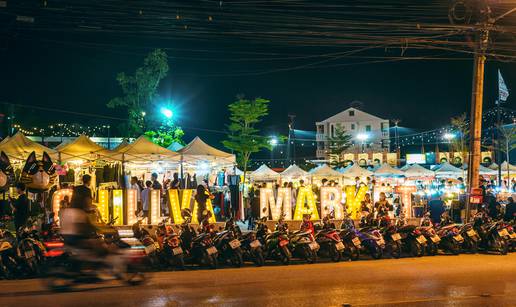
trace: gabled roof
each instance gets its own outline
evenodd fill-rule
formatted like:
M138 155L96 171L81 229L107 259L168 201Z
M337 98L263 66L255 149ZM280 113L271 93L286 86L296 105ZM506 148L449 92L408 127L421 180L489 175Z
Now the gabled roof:
M461 169L454 166L447 162L444 163L442 163L435 171L436 176L440 177L445 176L451 176L463 174Z
M250 174L250 177L254 180L276 180L279 176L279 174L268 167L268 166L264 164Z
M112 152L92 141L87 135L81 135L70 142L59 144L55 149L58 151L61 161L74 160L82 159L83 160L97 160L107 156Z
M135 161L140 162L163 161L169 160L178 161L181 159L179 154L168 149L160 146L147 139L146 137L142 135L133 142L122 147L120 146L110 154L110 158L121 161L130 162Z
M314 168L315 169L310 170L309 174L315 177L342 177L342 174L337 171L333 169L329 166L327 164L323 164L322 166Z
M184 161L195 160L206 160L214 162L225 162L230 164L234 164L236 160L235 155L217 149L207 144L198 137L195 137L191 142L179 150L178 151L183 157Z
M31 152L35 151L37 156L41 157L44 151L54 160L57 158L57 153L56 151L38 143L33 141L28 138L23 134L21 132L17 132L14 136L10 137L1 143L0 144L0 151L4 151L6 155L13 159L20 160L26 160Z
M394 168L388 164L386 163L385 163L380 166L374 171L374 174L378 176L402 176L405 174L401 170Z
M308 175L308 173L295 164L293 164L288 167L288 168L284 170L281 174L282 177L303 177Z
M418 164L414 164L410 165L405 165L402 169L404 172L406 177L430 177L435 175L435 173L431 170L427 169L422 166Z
M386 120L373 115L352 107L350 107L337 114L330 117L317 123L324 123L345 122L369 121L386 121ZM354 116L349 116L349 111L354 111Z
M358 163L356 163L349 167L344 170L342 175L346 177L352 178L357 177L364 177L373 175L373 172L359 166Z

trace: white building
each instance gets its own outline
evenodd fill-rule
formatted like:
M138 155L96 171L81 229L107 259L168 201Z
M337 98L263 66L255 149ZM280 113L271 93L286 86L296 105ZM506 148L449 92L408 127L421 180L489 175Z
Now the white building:
M316 136L317 146L316 157L329 159L329 146L328 139L334 136L336 127L339 125L352 136L353 146L348 149L347 152L379 152L389 148L389 120L380 118L352 107L322 121L316 123Z

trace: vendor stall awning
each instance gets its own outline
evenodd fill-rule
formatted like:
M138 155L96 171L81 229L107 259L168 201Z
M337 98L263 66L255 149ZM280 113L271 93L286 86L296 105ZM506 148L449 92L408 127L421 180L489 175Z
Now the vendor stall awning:
M269 180L274 180L278 179L279 175L279 174L268 167L268 166L264 164L260 166L260 167L250 174L251 179L256 180L254 181Z
M281 174L282 177L287 177L294 178L305 177L309 174L308 173L295 164L293 164L288 167L288 168L284 170Z
M235 155L222 151L211 146L207 144L198 137L195 137L191 142L179 150L178 149L178 153L182 155L185 162L195 162L201 160L212 162L224 163L229 164L234 164L236 161Z
M413 165L409 165L404 168L404 173L406 177L430 177L435 176L435 173L431 170L427 169L422 166L418 164L411 164Z
M311 170L310 173L311 176L316 177L342 177L342 174L332 168L326 164Z
M404 174L404 172L400 170L393 167L386 163L384 163L374 171L374 175L377 176L403 176Z
M0 142L0 151L4 151L10 159L22 160L26 160L31 152L35 152L38 157L42 156L43 152L47 152L52 159L55 160L57 159L57 153L56 151L38 143L33 141L28 138L23 134L21 132L17 132L14 136L10 137L4 141Z
M345 171L341 174L345 177L353 178L356 177L363 177L372 176L373 174L374 173L370 171L361 167L356 163L344 170Z
M88 160L92 161L95 160L108 158L111 153L111 151L99 145L91 140L87 135L81 135L70 142L64 143L59 145L55 148L59 154L60 159L62 163L63 162L74 160Z
M435 170L435 175L438 177L455 177L460 176L463 174L463 170L454 166L447 162L440 164L440 166Z
M120 147L111 153L109 157L115 160L127 162L144 162L167 161L180 161L180 156L179 154L168 149L160 146L147 139L145 136L141 136L133 142L121 148Z

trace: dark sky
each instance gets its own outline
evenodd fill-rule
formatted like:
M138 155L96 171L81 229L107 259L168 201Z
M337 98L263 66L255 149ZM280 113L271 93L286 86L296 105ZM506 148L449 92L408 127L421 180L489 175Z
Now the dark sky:
M471 35L468 31L450 34L458 29L449 26L447 6L441 1L419 1L417 5L408 5L403 1L354 1L354 5L342 5L335 1L115 1L44 1L8 1L7 8L0 8L0 100L14 103L113 116L124 116L123 112L105 108L106 101L120 94L115 75L122 71L132 73L141 63L146 53L156 47L164 48L169 56L170 74L160 85L160 96L174 100L179 124L185 127L188 139L198 134L216 145L223 135L198 129L223 130L227 120L226 106L240 92L249 97L260 96L272 100L270 114L263 126L267 133L286 132L288 113L296 113L296 129L314 130L314 123L345 109L354 100L363 101L364 110L388 119L401 118L403 126L423 130L446 125L450 117L469 110L472 72ZM485 106L491 107L497 95L497 69L501 69L509 89L516 84L516 63L507 61L516 57L514 38L516 18L514 14L506 18L510 34L498 35L491 53L508 55L503 62L490 55L486 69ZM72 121L92 124L97 121L91 118L26 109L18 109L17 119L24 124L64 121ZM35 17L34 23L15 21L19 15ZM511 94L507 106L513 105L516 94ZM506 4L495 8L502 10L512 6ZM443 29L429 25L448 25ZM417 29L419 23L430 26Z

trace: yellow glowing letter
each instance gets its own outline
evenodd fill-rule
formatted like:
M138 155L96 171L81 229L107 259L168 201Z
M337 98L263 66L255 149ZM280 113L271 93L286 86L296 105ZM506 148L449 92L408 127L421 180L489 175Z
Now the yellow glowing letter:
M319 216L318 211L316 207L315 198L311 187L300 187L298 192L295 211L294 216L294 220L302 220L303 214L311 214L311 220L318 220Z
M160 190L154 190L154 189L150 191L150 215L151 219L150 223L153 224L157 224L159 223L159 219L161 215L161 209L160 202L161 204L160 194Z
M123 192L122 190L113 190L113 218L115 218L116 219L114 225L123 225L124 223Z
M136 214L137 208L137 190L135 189L128 189L126 192L127 203L126 208L127 224L130 225L134 224L137 220Z
M56 216L53 218L57 219L60 208L60 204L62 200L64 200L64 196L68 196L68 201L70 202L72 197L73 191L72 189L60 189L62 190L58 190L53 194L52 199L52 210Z
M271 212L271 216L273 220L278 220L282 212L285 214L285 220L292 220L291 189L289 188L279 188L278 190L277 199L274 199L274 195L271 188L260 188L260 217L269 217L269 209Z
M403 210L405 211L405 214L408 213L408 217L412 217L412 212L411 195L417 191L417 188L414 186L397 186L396 185L395 190L396 193L401 195L401 202L404 206Z
M102 220L106 221L107 222L109 218L109 190L99 190L98 193L98 209Z
M353 185L351 186L347 186L345 190L346 190L346 199L347 211L351 218L358 220L361 207L361 202L363 201L368 188L366 185L361 185L357 193L356 187Z
M340 187L324 186L320 188L321 192L321 218L323 218L329 214L332 210L334 213L334 219L342 219L343 215L343 209L341 204L342 196L342 192Z

